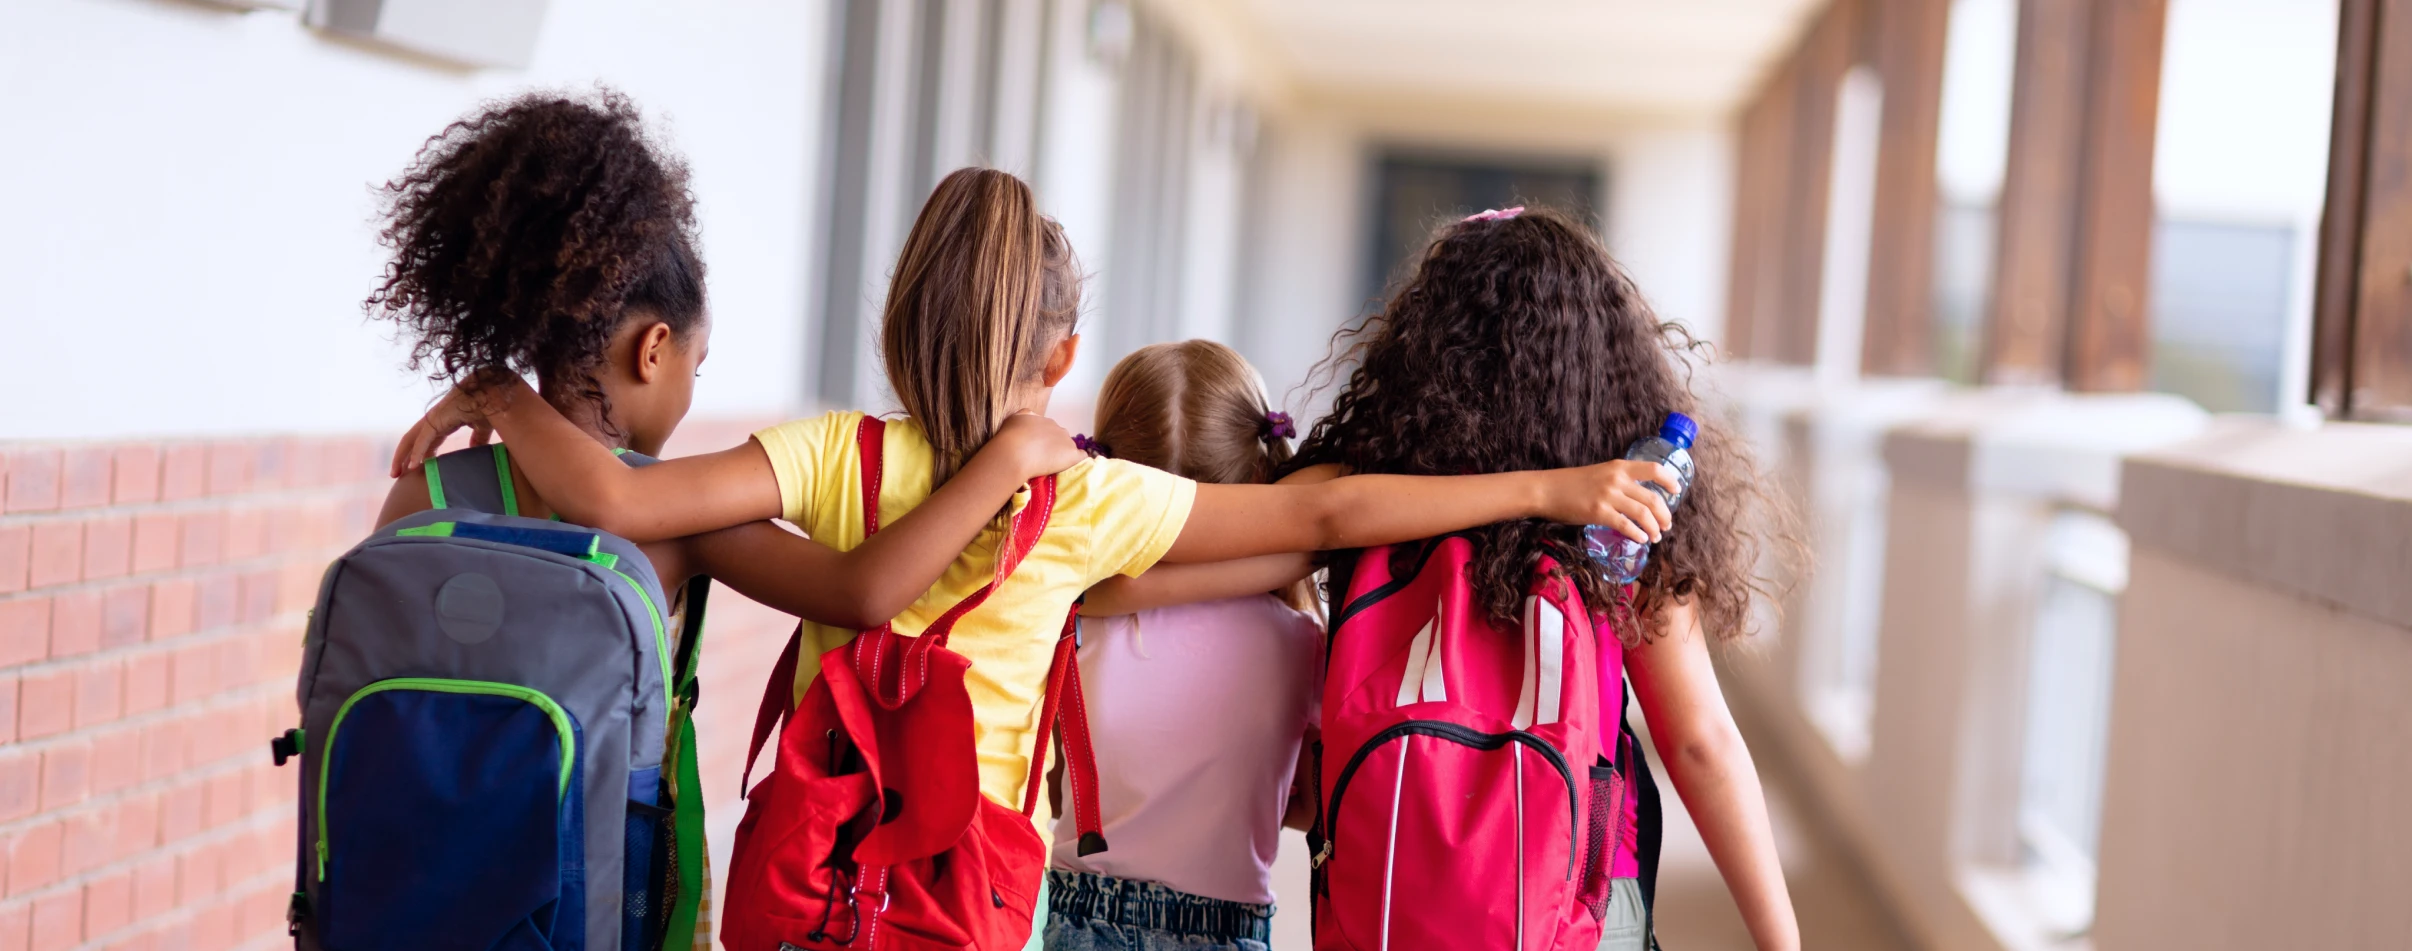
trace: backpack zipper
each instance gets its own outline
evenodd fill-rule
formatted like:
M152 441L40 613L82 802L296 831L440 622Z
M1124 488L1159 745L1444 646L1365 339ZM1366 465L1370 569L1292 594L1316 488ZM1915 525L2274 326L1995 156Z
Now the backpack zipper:
M1576 839L1580 832L1579 799L1571 772L1562 754L1547 742L1526 731L1487 733L1447 721L1431 720L1409 720L1391 726L1373 735L1352 755L1335 782L1333 795L1325 814L1326 833L1322 849L1314 860L1317 865L1327 862L1335 850L1338 809L1358 769L1374 750L1397 738L1413 735L1427 735L1484 751L1494 751L1513 742L1537 750L1561 776L1568 792L1569 844L1566 878L1572 880L1574 855L1580 844Z
M661 611L642 585L632 576L612 565L606 568L627 583L645 605L653 628L657 659L660 664L664 687L665 713L667 718L672 702L673 674L671 670L665 623Z
M565 797L577 750L575 729L565 711L546 694L528 687L502 683L431 678L394 678L370 684L356 692L341 705L331 723L320 761L321 770L317 792L316 878L323 883L326 879L330 837L326 800L334 749L340 728L352 707L360 700L376 693L400 689L457 694L498 696L517 699L537 707L547 715L555 727L562 752L559 772L557 796Z

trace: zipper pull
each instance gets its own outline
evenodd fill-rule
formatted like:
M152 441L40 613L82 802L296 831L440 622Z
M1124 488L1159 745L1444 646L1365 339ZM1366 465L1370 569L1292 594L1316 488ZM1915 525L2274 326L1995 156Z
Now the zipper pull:
M1320 868L1330 859L1333 853L1333 846L1331 841L1327 839L1312 858L1311 865L1315 868Z

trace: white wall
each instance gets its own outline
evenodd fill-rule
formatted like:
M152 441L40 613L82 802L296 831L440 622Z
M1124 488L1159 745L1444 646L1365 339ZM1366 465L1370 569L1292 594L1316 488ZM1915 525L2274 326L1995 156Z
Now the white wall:
M1365 306L1359 288L1366 249L1368 171L1377 148L1388 143L1501 152L1598 156L1607 181L1606 242L1662 318L1682 321L1712 340L1723 330L1732 176L1731 132L1720 117L1619 117L1541 112L1523 115L1482 115L1418 108L1415 103L1346 101L1307 104L1265 119L1243 260L1249 272L1238 316L1238 345L1265 376L1276 400L1309 419L1329 401L1329 388L1311 398L1304 387L1310 369L1327 355L1332 334Z
M0 315L13 359L0 380L0 438L74 438L266 431L401 430L434 391L400 367L400 351L359 307L385 260L375 241L373 185L401 171L421 141L483 100L531 87L609 82L631 95L694 169L716 329L697 413L770 411L797 403L803 393L805 274L826 19L820 4L764 0L563 0L552 5L530 70L469 72L327 39L303 28L294 12L241 13L166 0L61 0L12 6L0 42L0 121L12 144L0 154L0 288L9 293Z
M1362 195L1366 158L1359 132L1339 117L1311 111L1267 117L1263 124L1242 261L1248 273L1236 321L1236 345L1264 376L1271 401L1304 421L1314 419L1333 393L1310 394L1306 386L1309 370L1328 353L1331 335L1362 308L1358 295L1366 223Z
M1624 265L1661 318L1682 321L1696 334L1715 340L1723 335L1731 222L1733 142L1729 125L1717 118L1645 124L1619 135L1609 150L1607 240L1612 254Z

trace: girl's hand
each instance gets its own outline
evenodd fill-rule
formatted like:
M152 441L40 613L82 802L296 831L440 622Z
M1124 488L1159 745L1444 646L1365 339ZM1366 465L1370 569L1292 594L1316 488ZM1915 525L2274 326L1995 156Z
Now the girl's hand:
M1075 443L1069 431L1048 417L1026 412L1009 417L978 454L1003 453L1024 482L1063 471L1086 459L1087 455Z
M523 389L527 384L515 376L489 382L473 376L451 388L397 443L389 474L396 479L436 455L442 444L451 434L464 428L471 429L471 446L488 445L493 430L487 418L514 394L508 389L514 384Z
M1673 495L1682 485L1678 473L1666 465L1632 460L1616 460L1590 466L1543 472L1548 483L1540 516L1560 523L1604 526L1645 545L1659 541L1674 524L1666 500L1647 485L1654 482Z

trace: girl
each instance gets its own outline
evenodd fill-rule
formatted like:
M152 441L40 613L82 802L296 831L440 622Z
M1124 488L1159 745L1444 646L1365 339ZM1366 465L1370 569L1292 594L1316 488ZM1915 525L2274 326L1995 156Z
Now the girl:
M1100 776L1099 809L1111 850L1082 858L1071 823L1057 823L1049 874L1045 945L1055 951L1114 951L1159 946L1263 950L1269 938L1273 896L1270 874L1304 732L1313 725L1323 636L1303 585L1292 584L1286 601L1263 582L1244 595L1128 613L1138 605L1187 593L1166 587L1207 568L1188 571L1166 569L1129 582L1100 585L1087 599L1079 660ZM1096 417L1096 451L1214 486L1267 483L1289 456L1289 418L1268 411L1260 378L1239 354L1220 344L1196 340L1143 347L1115 366L1102 387ZM1313 568L1304 555L1285 555L1214 567L1246 579L1252 570L1294 583Z
M1679 325L1658 323L1626 276L1587 229L1554 212L1476 214L1441 230L1383 312L1351 332L1355 344L1326 365L1354 365L1346 386L1288 466L1293 470L1336 465L1354 473L1425 474L1537 470L1615 457L1672 411L1700 416L1679 362L1692 341ZM1755 771L1718 688L1707 644L1748 634L1752 597L1766 594L1755 579L1754 519L1774 514L1742 442L1712 427L1696 443L1697 476L1681 500L1685 527L1657 544L1630 600L1620 598L1574 528L1527 519L1478 528L1473 580L1493 618L1512 619L1540 557L1577 567L1571 578L1588 605L1608 606L1652 740L1761 949L1794 949L1799 940ZM1642 948L1647 922L1612 920L1603 948ZM1627 867L1610 909L1635 909L1634 868ZM1603 699L1620 695L1603 683Z
M1616 525L1638 539L1657 537L1672 520L1642 478L1673 479L1655 467L1615 461L1578 469L1430 479L1366 476L1307 486L1203 485L1176 475L1118 460L1091 460L1061 472L1049 527L1012 579L956 625L950 648L971 661L968 679L982 792L1000 804L1019 803L1035 737L1031 725L1062 616L1083 590L1108 577L1139 574L1160 561L1204 561L1400 541L1504 519L1533 517ZM1078 351L1079 268L1059 226L1039 213L1027 185L1003 171L965 168L943 180L920 212L896 264L882 319L882 350L889 383L908 416L886 425L878 505L895 514L915 509L964 472L973 455L1014 413L1043 411ZM479 374L438 405L397 448L402 460L415 463L454 429L486 422L517 446L528 476L564 516L640 541L669 538L782 516L833 547L854 548L865 538L856 431L864 413L839 412L773 426L733 449L642 468L627 468L511 374ZM894 620L899 632L916 632L991 579L1002 530L1001 519L974 544L941 551L951 562L935 585ZM853 628L806 623L795 686L799 693L818 673L817 656L852 639Z
M688 410L710 336L702 261L696 249L693 204L684 163L649 139L632 104L605 90L588 99L537 93L490 106L433 137L404 175L383 187L387 223L380 237L395 253L382 284L367 300L372 314L397 323L412 345L411 365L446 379L471 368L503 367L536 375L543 400L599 446L656 456ZM763 522L645 546L667 591L692 573L708 572L751 596L796 615L839 626L869 626L902 610L953 560L946 550L966 545L1023 482L1081 460L1059 427L1039 416L1017 417L919 515L853 552L841 553ZM378 524L431 507L430 485L420 467L399 468ZM540 519L555 512L512 457L509 463L518 511Z

